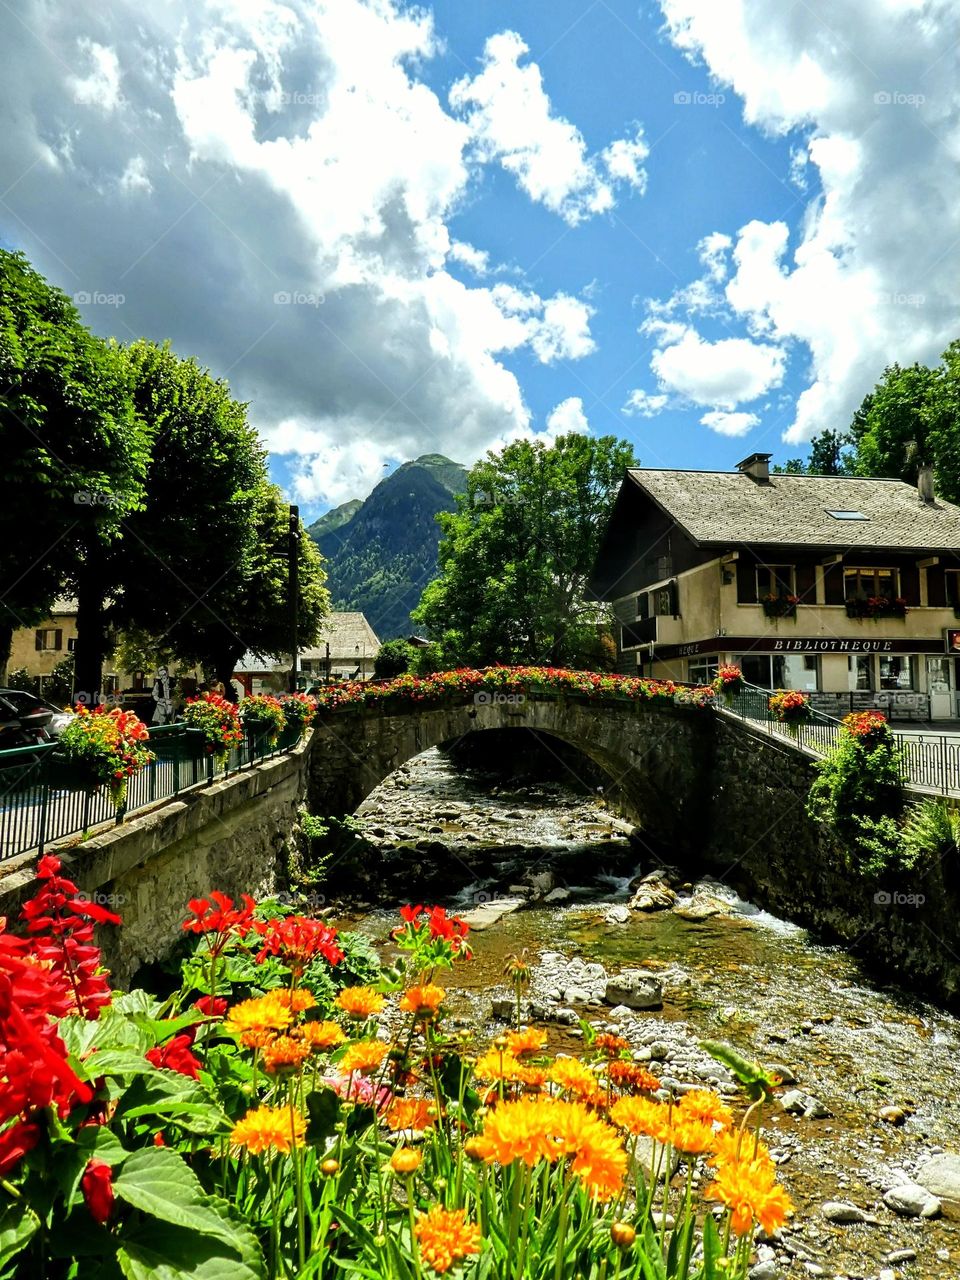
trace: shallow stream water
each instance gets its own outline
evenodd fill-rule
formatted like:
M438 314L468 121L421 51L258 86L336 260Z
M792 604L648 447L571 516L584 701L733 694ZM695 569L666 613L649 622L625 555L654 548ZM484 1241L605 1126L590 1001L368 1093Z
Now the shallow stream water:
M774 1103L765 1118L769 1143L782 1163L781 1175L798 1207L795 1223L769 1250L779 1276L960 1278L960 1221L903 1219L883 1205L882 1194L938 1150L960 1151L960 1020L918 997L876 982L842 949L821 945L803 929L772 917L714 883L710 891L726 900L728 911L694 924L671 911L631 914L625 923L607 923L609 907L629 901L633 850L599 798L574 784L502 783L480 774L459 774L445 757L435 750L416 759L370 797L360 812L390 858L419 841L447 864L449 893L430 896L464 911L484 905L513 882L542 876L540 894L553 882L571 895L562 902L531 901L472 937L475 959L444 980L453 998L453 1013L483 1036L496 1033L490 1002L508 992L502 975L506 958L526 948L533 961L545 950L602 964L606 970L646 967L664 982L663 1010L631 1015L677 1057L680 1079L687 1046L704 1039L725 1040L749 1057L788 1068L798 1087L818 1098L830 1115L819 1120L794 1117ZM832 1200L850 1201L872 1216L869 1222L842 1226L823 1219L821 1205ZM350 921L383 942L395 921L395 910L377 907ZM553 1047L576 1051L577 1028L550 1025ZM900 1127L880 1119L880 1109L899 1106L908 1117ZM604 1023L610 1008L586 1003L577 1014ZM400 900L422 899L415 876ZM900 1251L914 1251L915 1260L887 1260Z

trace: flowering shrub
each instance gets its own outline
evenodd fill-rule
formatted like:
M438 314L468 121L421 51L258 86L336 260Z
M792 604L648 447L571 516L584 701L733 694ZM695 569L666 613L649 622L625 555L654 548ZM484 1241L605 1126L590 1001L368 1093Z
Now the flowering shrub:
M725 1046L705 1046L733 1066L751 1102L738 1124L732 1105L706 1089L663 1100L661 1082L631 1058L629 1042L610 1034L587 1036L582 1059L548 1054L545 1034L532 1027L510 1032L465 1057L463 1036L445 1027L446 992L435 977L468 957L466 924L438 907L405 907L395 937L403 959L391 974L333 989L350 960L351 942L325 923L275 912L216 892L191 901L183 931L197 938L197 952L184 963L184 985L162 1004L141 991L112 996L90 935L94 923L118 923L115 916L82 900L53 857L38 866L39 892L23 909L28 939L0 931L0 1161L4 1275L19 1280L51 1274L254 1280L331 1280L344 1274L402 1280L458 1273L520 1280L609 1275L631 1280L744 1280L757 1227L772 1234L793 1211L756 1120L770 1080ZM199 974L215 989L194 1000ZM686 1175L675 1181L666 1173L677 1159ZM638 1160L641 1139L649 1139L650 1155Z
M779 690L772 694L768 700L768 706L775 719L780 723L795 731L800 725L810 720L811 716L811 711L808 697L798 690Z
M254 731L264 733L267 743L273 747L286 724L284 708L279 699L271 695L253 695L244 698L240 708L240 718L244 728L249 732Z
M127 780L154 758L144 745L149 736L148 728L134 713L116 708L108 710L102 705L92 709L78 703L75 714L58 739L58 754L74 768L91 789L103 786L108 788L111 802L118 809L126 798Z
M890 735L890 727L884 712L877 710L868 710L859 712L853 712L843 718L842 723L846 731L854 738L862 741L869 739L878 740Z
M665 681L559 668L526 666L506 667L497 666L483 669L462 668L420 676L408 673L384 682L350 681L323 687L316 696L318 709L324 711L379 705L427 704L491 693L519 693L529 696L556 694L601 699L607 698L682 703L700 707L709 706L714 696L711 687L695 689Z
M316 713L317 707L316 699L304 693L292 693L279 698L283 710L286 726L290 728L297 727L301 733L310 725Z
M219 763L225 761L230 748L243 741L243 733L237 707L221 695L211 692L206 692L196 697L188 699L184 711L184 719L188 726L202 731L207 752L213 755Z
M871 596L854 598L846 602L846 611L849 618L870 618L891 617L904 618L908 611L907 600L902 597Z
M741 669L735 665L727 665L723 664L718 667L716 675L712 683L713 690L722 696L728 701L732 701L744 688L744 682Z

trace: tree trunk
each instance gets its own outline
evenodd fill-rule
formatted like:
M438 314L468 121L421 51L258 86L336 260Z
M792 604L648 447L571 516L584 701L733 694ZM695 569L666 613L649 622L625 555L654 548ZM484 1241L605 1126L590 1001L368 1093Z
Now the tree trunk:
M98 706L102 701L102 670L106 647L104 612L105 587L103 569L103 551L95 534L90 534L86 555L78 577L77 639L76 643L73 700L89 707Z
M0 686L5 686L7 679L7 669L11 653L14 628L12 624L0 624Z
M233 674L237 663L244 653L244 648L234 646L223 650L214 657L214 672L218 681L223 684L226 698L233 702L237 702L237 692L233 679Z

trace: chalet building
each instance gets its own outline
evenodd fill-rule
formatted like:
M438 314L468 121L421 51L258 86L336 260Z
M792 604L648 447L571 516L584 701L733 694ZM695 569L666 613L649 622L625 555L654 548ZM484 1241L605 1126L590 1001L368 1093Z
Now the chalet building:
M747 681L766 688L793 688L808 691L815 706L833 715L868 706L886 709L892 718L951 718L960 712L960 508L935 497L931 471L922 471L918 488L892 479L770 474L770 454L755 453L739 464L734 472L629 469L618 496L590 579L593 594L612 605L618 623L618 669L692 683L707 683L720 663L739 664Z

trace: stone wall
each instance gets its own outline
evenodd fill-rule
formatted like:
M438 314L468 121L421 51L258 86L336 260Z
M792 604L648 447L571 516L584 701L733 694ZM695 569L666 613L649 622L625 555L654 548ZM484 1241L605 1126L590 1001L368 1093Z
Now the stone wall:
M877 975L916 988L930 998L960 1006L960 943L956 931L960 913L960 867L955 860L932 858L912 870L866 879L847 870L842 847L830 831L806 816L805 801L814 773L813 761L798 750L718 714L714 720L711 802L704 809L705 863L709 870L734 886L744 896L776 914L811 928L826 940L842 943Z
M260 897L276 890L286 862L286 854L306 785L309 740L291 752L189 794L82 842L66 840L48 850L62 858L66 872L85 893L115 910L124 919L123 928L102 928L99 940L116 985L126 986L140 967L166 957L181 936L187 901L217 888L236 898L244 891ZM35 892L34 855L9 866L0 885L0 914L16 919L21 902Z

